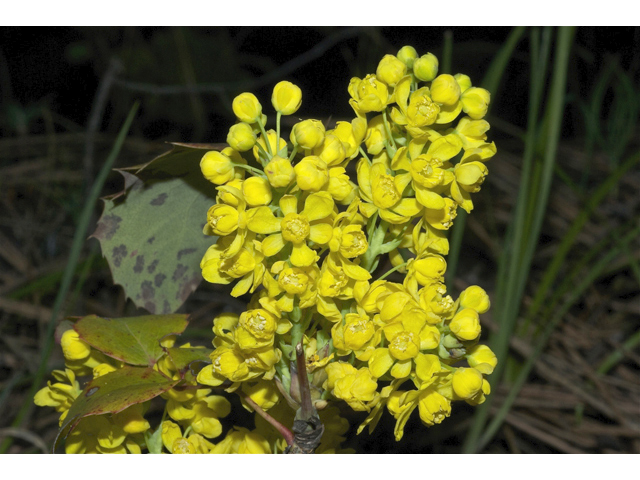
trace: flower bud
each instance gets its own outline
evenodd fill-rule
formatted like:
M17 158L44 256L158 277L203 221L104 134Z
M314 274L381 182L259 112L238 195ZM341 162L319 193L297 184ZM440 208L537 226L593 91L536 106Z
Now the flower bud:
M75 360L82 360L90 356L91 348L87 343L80 339L77 331L72 329L64 332L60 341L65 359L72 361Z
M236 177L236 172L234 168L234 163L247 163L242 158L237 151L229 147L222 150L222 152L214 151L207 152L203 157L200 163L201 170L205 178L215 184L220 185L224 184Z
M234 125L230 128L227 137L227 143L235 150L242 152L250 150L255 145L257 138L250 125L246 123L242 122Z
M446 105L455 105L460 98L460 87L453 76L448 74L442 74L433 80L431 87L431 97L434 102Z
M328 168L325 162L316 156L307 156L300 161L294 168L297 184L301 190L320 191L329 179L329 175Z
M490 94L486 89L475 87L471 87L464 92L461 98L463 111L473 119L477 120L481 119L486 115L490 101Z
M497 358L494 352L487 346L482 344L478 344L470 349L468 352L467 360L470 366L484 374L491 374L497 365Z
M272 194L270 184L268 180L261 177L250 177L244 181L242 188L242 192L246 202L249 206L253 207L267 205L272 201Z
M480 314L487 312L490 307L490 300L485 290L478 286L473 285L464 290L460 295L459 299L461 308L471 308L475 310Z
M274 88L272 96L272 104L276 111L284 115L290 115L296 112L300 108L302 99L302 93L299 87L287 81L280 81Z
M331 134L326 134L322 145L314 150L314 154L319 157L329 166L334 166L340 164L346 157L346 153L342 142L338 136Z
M413 72L417 79L423 81L432 81L437 75L439 63L437 57L431 53L427 53L419 58L415 59L413 63Z
M471 398L481 391L483 382L483 376L479 371L473 368L463 368L461 367L456 370L453 375L452 382L453 389L456 395L457 395L463 399L467 399Z
M262 107L257 98L251 93L245 92L235 97L232 103L232 108L236 117L242 121L250 124L256 122L261 119Z
M460 87L462 93L468 89L472 86L472 83L470 77L464 74L459 73L453 76Z
M466 308L457 313L452 320L450 324L450 331L460 339L464 341L468 341L477 339L481 331L480 323L478 313L474 310L470 308Z
M334 167L329 170L329 182L328 191L334 199L336 201L344 205L350 203L355 197L357 193L357 189L351 181L344 168L340 167Z
M397 54L397 58L405 64L408 68L412 68L415 60L418 56L417 52L414 47L408 45L403 47L399 50Z
M264 170L271 185L275 188L283 188L289 186L295 178L295 173L290 161L288 159L275 155L272 159L264 168Z
M303 149L307 150L314 149L322 145L325 134L325 127L319 120L309 119L298 123L293 126L290 137L291 142Z
M365 144L367 148L367 152L372 155L377 155L384 149L386 138L386 131L382 115L379 115L372 118L369 122L365 139Z
M407 69L407 65L401 61L396 57L392 55L385 55L379 63L376 72L376 78L390 86L394 86L406 73Z
M267 130L267 139L269 143L271 153L274 155L287 156L287 145L286 140L281 137L280 136L278 144L276 147L277 133L273 130ZM260 135L253 149L253 153L256 160L264 159L264 156L262 152L258 147L258 143L268 155L269 149L263 135Z

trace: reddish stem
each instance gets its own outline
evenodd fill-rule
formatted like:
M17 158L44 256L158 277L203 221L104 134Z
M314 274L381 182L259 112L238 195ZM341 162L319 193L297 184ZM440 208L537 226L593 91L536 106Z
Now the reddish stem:
M261 416L279 432L284 438L289 446L294 445L294 435L292 431L291 431L279 422L266 412L256 403L248 396L244 396L244 401L248 404Z

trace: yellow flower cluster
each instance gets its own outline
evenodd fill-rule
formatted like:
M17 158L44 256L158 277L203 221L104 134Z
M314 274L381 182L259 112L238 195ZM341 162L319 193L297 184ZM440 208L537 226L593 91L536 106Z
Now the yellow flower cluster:
M281 130L281 116L295 114L302 106L301 88L283 80L274 87L271 102L276 114L272 130L257 96L245 91L231 103L238 122L229 129L226 148L205 153L200 164L203 176L217 186L216 202L207 211L203 233L216 238L201 260L202 276L214 284L233 284L232 296L252 294L245 313L223 313L213 320L213 350L208 364L185 375L165 353L153 366L166 378L176 380L175 387L160 395L167 402L161 422L153 430L143 416L149 402L135 404L117 414L84 416L66 440L68 453L140 453L144 448L155 453L281 453L287 450L286 426L301 421L299 414L310 402L322 425L315 453L339 453L350 423L339 415L338 402L368 414L358 431L373 430L386 409L396 420L395 439L401 440L406 423L416 408L424 425L438 424L452 413L452 401L480 404L491 391L487 379L498 363L495 354L480 342L480 316L490 308L488 294L478 286L467 287L455 301L446 291L444 277L449 246L446 235L460 208L472 212L471 194L479 190L488 172L485 164L496 152L495 144L487 141L489 92L473 86L468 76L438 73L438 59L431 53L420 56L409 45L381 59L374 73L350 81L347 89L355 118L329 126L316 119L299 120L286 136ZM61 337L67 370L54 372L55 381L36 394L36 405L56 407L62 422L81 391L76 375L104 376L126 366L91 347L72 328ZM235 426L225 433L220 419L230 414L229 394L238 394L244 407L255 414L255 430ZM164 347L173 347L173 338L161 340ZM400 281L387 279L395 271Z
M354 410L370 412L362 427L374 428L385 407L396 419L396 440L401 439L406 421L417 406L424 425L438 424L451 413L451 402L459 400L476 405L483 402L490 389L486 378L498 362L489 348L478 344L481 330L479 316L490 308L488 296L479 286L468 287L455 302L442 284L449 245L445 234L454 222L458 206L469 212L473 209L471 193L478 192L488 172L485 163L497 152L494 142L487 142L489 91L473 86L467 75L438 74L438 59L430 53L421 56L409 45L381 60L375 73L349 81L348 90L355 117L329 128L316 118L295 122L288 137L280 131L281 116L294 114L301 107L302 90L287 81L275 85L271 101L276 114L275 129L267 130L268 120L258 99L251 92L236 96L232 106L238 122L229 129L227 149L205 153L200 166L205 177L218 186L217 202L209 209L204 233L218 238L201 261L203 277L213 283L234 284L232 295L253 294L247 311L240 315L223 314L214 320L215 347L210 364L199 373L197 382L212 387L247 388L255 404L268 411L283 398L295 409L300 404L298 382L290 367L298 343L305 347L312 399L319 410L341 399ZM405 274L401 284L385 280L391 270ZM380 275L378 271L388 260L392 268Z

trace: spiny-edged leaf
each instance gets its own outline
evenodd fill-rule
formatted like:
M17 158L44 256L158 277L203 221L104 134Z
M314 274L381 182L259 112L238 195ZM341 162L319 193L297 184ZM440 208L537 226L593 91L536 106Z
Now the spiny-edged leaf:
M198 347L183 347L179 348L168 348L166 351L180 375L182 379L187 375L192 375L195 373L193 369L199 367L195 364L200 364L202 365L211 363L210 354L214 351L210 349Z
M152 366L164 354L164 350L160 343L163 338L170 334L180 335L187 326L187 316L180 314L172 314L170 315L152 315L113 319L99 317L95 315L90 315L79 320L74 327L81 339L100 351L111 357L132 365L145 366Z
M199 167L200 160L206 151L219 149L221 145L197 144L174 144L172 150L143 165L119 171L125 178L125 189L120 194L104 199L105 207L93 236L100 241L102 252L110 267L114 282L123 286L126 294L136 305L154 313L174 313L197 287L202 279L200 262L206 250L216 240L202 233L209 207L215 203L216 187L204 178Z
M99 415L109 413L118 413L132 405L145 402L167 391L177 384L181 380L173 380L150 368L124 366L123 368L91 380L71 406L62 424L54 445L54 450L60 440L66 437L82 418L94 415Z

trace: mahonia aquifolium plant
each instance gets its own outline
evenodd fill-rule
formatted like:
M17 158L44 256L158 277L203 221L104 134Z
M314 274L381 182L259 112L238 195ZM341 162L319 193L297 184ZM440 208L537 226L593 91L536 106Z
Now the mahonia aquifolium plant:
M489 310L490 301L482 287L470 286L455 300L448 296L443 281L449 244L446 236L459 208L472 212L471 194L479 190L488 172L485 162L497 153L494 142L487 142L489 91L473 86L468 75L438 74L438 59L429 53L419 57L414 47L405 46L395 55L385 55L374 73L349 81L348 90L355 118L328 129L319 119L296 122L288 136L280 130L281 116L295 114L302 104L302 90L286 80L275 85L271 100L276 113L275 130L266 130L267 118L259 101L251 92L238 95L232 105L238 122L229 129L226 148L205 153L200 164L203 176L218 187L217 202L207 211L204 233L217 238L201 260L202 277L214 284L233 284L232 296L253 295L244 314L221 314L213 320L214 340L210 360L185 387L184 381L161 395L166 401L165 416L156 433L164 453L279 453L290 451L337 453L350 425L339 414L338 402L367 415L358 430L373 432L385 410L396 419L395 438L400 441L408 420L416 409L424 426L438 424L451 414L453 401L481 404L491 390L485 377L493 372L498 360L487 346L478 344L481 330L479 315ZM152 428L144 416L147 403L136 404L116 414L85 416L65 441L67 453L139 453L148 447ZM36 394L35 403L55 407L64 417L81 390L75 376L89 372L96 378L123 366L92 348L70 329L60 339L68 368L53 373L55 381ZM231 405L225 394L238 394L247 410L255 413L255 430L235 427L224 434L220 419L230 414ZM167 356L153 367L168 378L178 378L176 368ZM392 271L405 275L401 284L386 279Z

